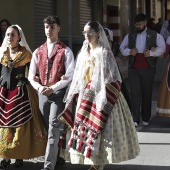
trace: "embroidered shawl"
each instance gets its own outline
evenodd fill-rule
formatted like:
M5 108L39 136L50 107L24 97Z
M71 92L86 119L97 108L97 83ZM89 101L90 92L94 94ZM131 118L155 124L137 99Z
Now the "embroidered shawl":
M120 84L122 84L118 81L113 83L110 83L106 84L106 92L107 102L103 108L103 110L99 111L96 108L95 98L95 94L93 90L90 89L91 81L87 84L87 85L84 90L83 95L81 102L80 107L77 112L76 117L74 117L77 102L78 94L74 95L72 99L66 103L66 106L64 110L59 116L58 118L62 121L69 125L73 130L72 135L69 141L69 147L74 149L82 153L87 157L89 158L91 154L93 146L94 143L95 145L96 140L106 124L109 116L112 110L114 105L116 102L119 95L120 89Z

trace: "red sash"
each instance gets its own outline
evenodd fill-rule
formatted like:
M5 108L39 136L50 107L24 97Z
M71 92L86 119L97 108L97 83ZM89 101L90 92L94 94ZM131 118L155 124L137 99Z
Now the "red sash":
M149 68L150 66L148 62L146 57L145 57L143 53L137 53L135 57L134 56L134 61L132 66L133 68L138 69Z

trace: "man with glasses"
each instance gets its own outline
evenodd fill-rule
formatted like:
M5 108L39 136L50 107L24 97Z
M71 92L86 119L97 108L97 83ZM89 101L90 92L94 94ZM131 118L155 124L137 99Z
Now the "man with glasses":
M74 57L72 52L70 48L65 45L64 43L59 40L58 35L60 28L60 19L56 16L49 16L43 20L44 24L45 34L47 38L46 42L34 51L30 66L29 73L29 80L33 87L38 91L39 101L39 107L44 119L45 124L48 130L48 138L45 156L44 169L42 170L54 170L57 161L59 161L59 158L57 158L58 149L58 145L61 133L63 129L63 123L57 119L58 115L62 112L65 106L63 99L65 94L66 88L71 81L73 76L74 66Z
M147 27L147 16L142 13L135 16L135 25L136 31L133 32L126 35L120 46L120 50L123 56L128 56L128 79L130 90L131 104L131 108L133 116L134 124L137 127L140 123L140 116L142 119L142 125L145 126L149 125L149 121L151 117L151 111L152 91L152 87L156 69L157 57L161 56L165 51L166 47L165 42L162 36L156 32L148 28ZM151 50L153 46L156 50L152 51Z

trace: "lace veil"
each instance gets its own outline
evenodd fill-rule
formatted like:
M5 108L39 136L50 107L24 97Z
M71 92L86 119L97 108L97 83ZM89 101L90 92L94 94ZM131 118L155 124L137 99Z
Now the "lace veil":
M19 43L20 45L25 47L26 49L32 53L32 52L26 41L24 34L21 28L22 27L20 27L17 25L12 25L8 27L8 29L12 27L12 26L16 26L18 29L20 34L21 40ZM0 60L3 56L4 51L6 51L8 46L9 46L8 43L6 34L5 37L3 41L2 46L0 48Z
M107 101L106 96L105 84L113 82L120 81L121 83L121 79L114 56L110 48L110 46L108 40L104 31L103 27L98 23L100 32L99 35L98 43L97 47L93 50L92 56L96 57L95 58L95 64L93 72L91 79L91 88L95 93L95 98L97 110L102 110L105 103L106 105ZM79 93L79 98L81 101L81 97L83 93L86 83L84 79L86 73L88 68L85 64L85 61L89 58L88 47L88 42L85 40L81 49L77 57L77 60L75 69L72 82L67 96L64 101L69 101L69 99L71 99L74 94Z

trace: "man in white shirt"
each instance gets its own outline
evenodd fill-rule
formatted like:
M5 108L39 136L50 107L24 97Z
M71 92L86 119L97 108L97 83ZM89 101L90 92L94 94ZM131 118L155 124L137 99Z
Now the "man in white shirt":
M131 103L131 108L133 116L134 123L136 127L140 124L140 116L142 119L142 125L147 126L151 117L151 111L152 91L152 87L155 74L156 68L157 57L161 56L165 51L166 47L164 39L161 35L154 31L146 27L147 23L147 16L141 13L135 16L135 23L136 31L131 33L127 34L123 40L120 46L120 50L123 56L128 56L128 79L130 89ZM151 50L153 46L156 50L152 51Z
M42 170L54 170L57 161L58 145L59 139L63 128L63 124L57 119L58 115L62 112L64 108L63 97L64 97L66 88L71 81L73 76L74 68L74 57L71 49L58 39L58 34L60 30L60 19L56 16L49 16L43 20L44 24L45 32L47 38L46 42L34 51L30 66L28 79L34 88L38 91L39 101L39 107L44 119L45 124L48 130L48 138L45 156L44 169Z

